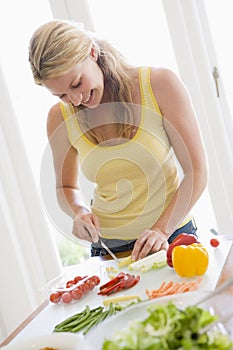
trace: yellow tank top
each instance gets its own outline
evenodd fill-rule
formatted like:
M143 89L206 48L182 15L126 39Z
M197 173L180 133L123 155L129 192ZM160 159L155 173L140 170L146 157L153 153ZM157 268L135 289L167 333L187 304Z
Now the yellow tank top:
M79 162L83 173L87 179L96 184L93 199L92 211L99 217L101 229L101 234L104 238L129 240L137 238L145 229L149 229L157 220L166 208L178 186L178 172L172 148L163 125L163 119L151 87L150 80L151 67L139 67L140 88L142 107L139 127L135 136L127 142L112 146L102 146L94 144L81 132L78 121L78 117L71 104L61 103L61 108L66 125L70 142L79 152ZM85 189L81 188L81 192L85 194Z

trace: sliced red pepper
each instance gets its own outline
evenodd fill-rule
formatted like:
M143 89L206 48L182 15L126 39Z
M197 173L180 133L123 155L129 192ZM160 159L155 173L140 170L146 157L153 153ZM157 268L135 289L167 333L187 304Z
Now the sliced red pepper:
M100 290L102 290L102 289L110 287L114 285L124 278L125 276L126 275L122 272L120 273L116 276L116 277L112 279L108 282L101 286L100 285Z
M106 288L102 290L97 294L101 295L109 295L117 292L123 289L123 286L120 280L119 282L115 284L110 287Z
M107 283L101 287L99 292L98 295L109 295L118 292L123 289L128 289L132 287L138 283L140 279L140 277L139 275L135 277L136 276L128 274L122 273L120 273L118 277L120 278L114 278L114 283L108 283L113 281L112 280Z

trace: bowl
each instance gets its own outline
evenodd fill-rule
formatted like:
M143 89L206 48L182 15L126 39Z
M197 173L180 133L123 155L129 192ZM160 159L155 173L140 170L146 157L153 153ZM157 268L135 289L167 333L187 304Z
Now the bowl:
M7 345L2 347L1 346L1 350L43 350L43 348L54 348L54 350L84 350L84 338L81 334L63 333L53 333L51 334L38 336L17 341L15 340Z
M108 319L87 334L85 341L85 349L91 350L93 349L97 350L101 350L105 339L111 339L115 333L124 329L128 328L132 321L141 321L145 319L148 315L147 309L150 305L155 304L161 304L165 305L171 300L178 308L183 309L188 306L194 304L200 300L204 297L208 295L208 292L193 291L195 292L189 292L162 297L139 303L129 307ZM216 307L216 303L204 303L199 306L209 311L213 314L220 315L222 316L220 312L215 312L220 309ZM229 324L224 331L227 331L233 342L232 326L232 322L230 326ZM231 295L232 300L233 299L233 295ZM225 296L222 298L225 299Z

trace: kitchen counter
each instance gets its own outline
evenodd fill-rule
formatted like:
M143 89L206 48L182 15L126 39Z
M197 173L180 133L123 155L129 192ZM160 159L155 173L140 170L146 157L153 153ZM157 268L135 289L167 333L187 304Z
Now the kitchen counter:
M91 307L98 306L102 304L104 297L97 295L98 289L98 285L95 289L78 301L70 304L53 304L49 302L47 298L41 306L36 310L10 335L0 344L2 346L7 344L24 338L51 333L56 325L68 317L84 309L87 304ZM231 241L222 241L219 247L215 248L208 246L209 258L209 267L202 279L199 290L204 291L214 290L218 286L219 286L226 280L232 276L233 256L233 246ZM141 273L141 278L139 283L131 289L119 293L116 295L138 295L143 299L147 298L145 292L146 289L155 289L159 287L163 281L167 282L171 280L177 282L185 281L186 279L179 277L171 267L167 266L161 269L143 273ZM72 276L79 275L98 275L101 279L100 285L109 280L106 270L107 266L117 267L117 263L108 256L104 257L97 257L91 258L81 264L72 267L69 272ZM127 253L119 253L118 258L124 257ZM127 268L123 268L123 272L129 272ZM196 276L193 280L197 279Z

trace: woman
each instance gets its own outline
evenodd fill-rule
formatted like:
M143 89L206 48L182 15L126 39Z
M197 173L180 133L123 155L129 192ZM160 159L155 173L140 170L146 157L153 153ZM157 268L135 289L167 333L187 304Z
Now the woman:
M29 59L35 83L46 88L61 101L52 107L48 115L47 132L52 151L56 178L57 199L62 209L73 218L73 234L80 239L92 242L92 255L106 254L98 241L100 234L108 246L115 252L132 250L132 258L136 260L163 249L181 232L196 234L196 228L190 211L206 187L207 181L207 166L205 153L200 133L189 96L183 84L173 72L164 68L138 67L131 66L115 48L107 42L96 38L73 22L54 20L39 27L31 38L29 50ZM78 174L79 164L87 178L96 184L92 207L86 206L78 182ZM178 165L180 165L183 173L179 180Z

